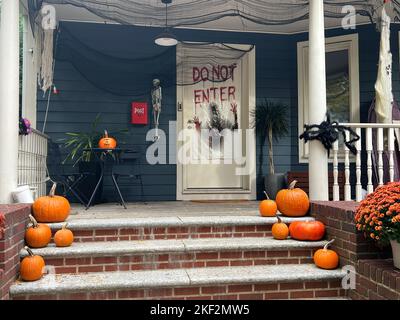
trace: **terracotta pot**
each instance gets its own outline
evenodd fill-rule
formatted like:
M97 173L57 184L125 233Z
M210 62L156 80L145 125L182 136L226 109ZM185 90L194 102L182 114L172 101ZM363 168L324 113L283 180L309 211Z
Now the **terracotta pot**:
M395 268L400 269L400 243L395 240L391 240L391 243L393 255L393 260Z

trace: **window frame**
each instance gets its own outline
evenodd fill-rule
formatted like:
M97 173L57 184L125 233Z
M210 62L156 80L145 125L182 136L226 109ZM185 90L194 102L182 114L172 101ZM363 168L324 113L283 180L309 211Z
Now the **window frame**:
M350 122L355 123L359 123L360 119L360 94L359 71L359 40L358 33L353 34L326 38L326 43L325 48L327 53L338 51L348 50L349 56L350 96ZM306 107L308 104L308 94L309 90L308 83L308 54L309 42L307 41L297 43L298 86L298 134L300 135L304 130L304 124L309 124L308 111ZM308 144L305 144L303 140L299 140L298 149L299 147L299 163L308 163L309 149Z

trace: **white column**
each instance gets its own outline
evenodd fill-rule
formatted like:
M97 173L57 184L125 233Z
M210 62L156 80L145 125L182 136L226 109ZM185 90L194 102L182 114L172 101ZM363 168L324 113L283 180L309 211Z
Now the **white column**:
M33 36L29 20L29 16L25 15L24 17L23 50L23 67L22 110L22 116L30 120L31 124L33 128L37 128L37 102L37 72L36 74L37 66L36 60L35 58L37 54L36 42Z
M310 0L309 37L309 118L310 124L320 124L325 118L327 109L326 94L326 77L325 54L325 39L324 16L324 7L323 0ZM309 187L311 200L329 201L328 170L328 161L327 152L323 146L319 141L311 141L309 151Z
M2 0L0 34L0 135L3 141L7 142L2 145L0 152L0 204L11 203L11 193L17 186L18 137L19 101L19 0Z

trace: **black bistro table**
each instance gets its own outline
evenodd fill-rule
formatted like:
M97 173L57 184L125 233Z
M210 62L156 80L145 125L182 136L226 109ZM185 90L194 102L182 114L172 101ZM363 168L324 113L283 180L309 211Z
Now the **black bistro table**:
M93 201L102 181L104 180L106 163L112 167L117 163L119 163L121 156L125 153L134 152L130 149L117 148L113 149L92 148L90 149L84 149L83 152L89 152L93 153L96 159L100 164L101 171L100 173L100 177L86 207L87 211L92 205ZM111 176L115 190L116 190L120 199L122 206L127 210L126 204L121 193L119 186L115 178L111 168Z

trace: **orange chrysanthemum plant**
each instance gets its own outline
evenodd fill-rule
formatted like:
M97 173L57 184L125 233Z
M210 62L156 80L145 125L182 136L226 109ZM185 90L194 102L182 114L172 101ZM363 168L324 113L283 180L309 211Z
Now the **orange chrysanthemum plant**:
M377 188L376 191L367 196L361 203L356 212L356 217L355 217L357 229L365 234L365 236L374 240L383 245L388 245L391 240L400 242L400 182L394 182Z

